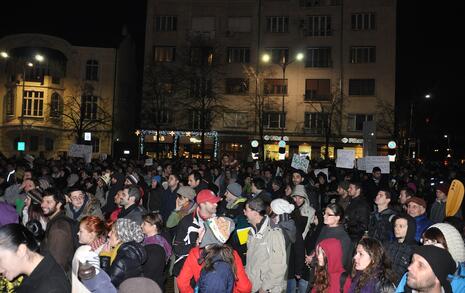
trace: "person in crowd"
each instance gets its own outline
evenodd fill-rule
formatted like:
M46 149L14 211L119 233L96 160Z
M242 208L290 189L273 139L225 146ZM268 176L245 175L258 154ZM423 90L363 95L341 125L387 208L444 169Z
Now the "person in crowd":
M150 185L150 189L147 195L143 199L143 207L149 212L159 212L161 211L162 203L162 197L163 189L161 185L161 176L157 175L151 178Z
M164 230L164 226L162 216L158 213L148 213L143 216L143 222L141 226L143 232L145 236L143 243L143 245L147 245L154 244L160 245L164 249L166 258L166 263L172 255L172 248L167 239L161 234Z
M121 199L123 195L123 189L121 189L115 194L114 198L114 202L115 210L110 213L108 217L107 223L110 224L107 226L109 226L117 220L120 213L122 209L121 203Z
M368 236L378 240L382 243L391 240L393 236L392 221L396 214L396 212L390 208L391 197L391 193L387 190L380 189L380 190L376 196L374 202L376 206L375 210L371 213L370 217L370 221L368 229Z
M167 220L167 225L166 223L167 228L171 229L171 233L175 233L174 229L185 216L194 212L197 207L195 200L196 193L194 189L188 186L180 186L178 190L177 189L178 196L176 200L176 207L171 213Z
M446 293L457 292L452 290L448 275L452 274L455 270L455 263L449 252L447 250L431 245L424 245L416 248L413 254L411 263L408 268L408 277L406 283L398 285L396 292L442 292Z
M313 287L311 291L313 293L347 293L351 284L351 279L346 272L342 263L343 256L341 242L335 238L328 238L319 243L316 249L316 256L317 261Z
M24 202L24 205L22 213L22 218L21 220L23 225L25 225L29 222L34 220L39 221L44 231L46 230L47 221L47 217L45 216L41 207L42 200L43 196L43 189L37 188L29 191Z
M9 204L4 202L0 202L0 227L7 224L15 223L19 223L19 217L15 209L12 205Z
M346 210L350 202L350 197L348 194L349 182L345 180L341 180L338 184L336 191L337 193L337 197L332 201L329 203L337 203L345 210Z
M352 273L352 283L348 292L351 293L377 293L381 292L386 293L395 291L395 277L391 270L389 261L385 254L383 247L379 241L373 238L365 237L360 240L357 246L355 256L353 257L354 263Z
M71 263L74 253L75 246L69 244L72 243L75 235L73 235L73 224L70 219L66 216L64 209L66 202L65 196L58 190L53 188L49 188L44 191L41 206L44 214L48 219L48 221L44 239L41 244L41 253L50 253L55 259L58 264L62 267L65 272L69 273L71 269Z
M292 172L292 184L294 187L298 185L303 185L305 188L309 201L310 206L316 210L320 210L321 204L320 198L316 188L312 186L311 182L309 183L305 176L305 174L303 171L294 169Z
M107 198L108 198L109 185L111 181L111 176L109 173L105 173L96 178L95 199L96 197L100 204L100 207L105 207Z
M173 250L175 257L175 261L172 272L176 278L179 274L190 250L195 246L199 229L203 226L205 221L215 216L217 205L221 198L216 196L211 190L206 189L201 191L200 191L196 198L196 201L198 206L193 213L187 215L182 219L178 225L173 242Z
M281 176L277 176L273 178L271 182L271 191L270 191L272 199L282 198L285 196L284 189L284 184L283 179Z
M271 228L270 218L267 215L267 206L265 201L260 196L247 201L244 213L252 227L247 244L247 258L246 271L252 283L252 292L282 292L286 287L287 256L284 236L281 228Z
M78 234L80 246L74 254L72 262L72 287L78 289L79 287L79 292L86 292L83 287L84 286L80 281L78 277L78 272L80 263L88 263L100 270L99 254L103 247L106 240L107 230L104 222L100 217L94 216L87 216L82 218L79 224L79 230Z
M445 209L446 205L449 186L448 184L442 183L444 184L439 184L436 188L436 198L434 202L431 207L429 218L430 219L432 223L442 223L445 217Z
M110 214L114 212L118 207L115 203L113 199L114 199L118 191L122 190L124 187L125 176L121 173L113 173L111 176L111 182L107 197L106 204L103 209L103 212L106 216L108 218Z
M266 186L265 181L263 178L259 177L255 177L252 181L252 189L253 197L260 197L266 202L269 204L271 201L271 196L266 190Z
M178 196L178 190L180 186L180 179L179 175L175 174L170 174L167 181L167 186L162 193L162 204L160 212L161 212L164 221L166 222L171 213L176 207L176 200ZM171 164L170 167L168 170L171 169Z
M19 224L10 224L0 227L0 274L11 281L21 275L25 276L21 284L14 292L23 293L71 293L71 286L63 270L53 257L49 254L38 253L39 247L32 234L23 226Z
M100 253L100 259L101 267L110 277L113 284L117 289L124 280L133 277L139 277L143 275L143 270L142 266L145 262L147 257L145 250L141 243L144 239L144 235L139 224L129 219L124 218L120 218L113 224L109 233L109 238Z
M371 176L366 180L363 183L363 185L362 189L364 190L364 195L371 208L373 206L375 198L378 193L379 190L382 189L386 190L389 188L388 179L387 177L382 175L381 170L379 167L374 167L372 170Z
M87 216L95 216L99 217L103 219L103 215L100 208L100 204L96 197L89 193L84 192L82 188L78 187L72 187L68 192L69 204L66 205L66 215L73 220L78 221Z
M241 260L237 252L225 244L234 229L234 222L230 219L226 217L215 217L204 222L204 226L200 229L197 241L198 245L191 249L183 267L177 279L177 284L180 292L185 293L194 292L196 286L200 292L205 292L202 290L215 290L210 292L229 292L242 293L251 292L252 285L246 273ZM227 287L213 287L211 277L217 274L206 276L212 270L217 272L221 282L213 280L218 285ZM230 280L231 270L234 275L232 281L232 285ZM190 279L194 280L195 285L193 287Z
M311 205L306 191L304 185L296 185L292 191L291 196L299 210L300 214L299 219L296 219L297 225L302 226L303 229L301 231L304 240L310 228L312 222L315 215L315 209Z
M411 197L415 196L415 192L410 188L405 186L406 187L402 187L399 192L399 202L401 205L404 212L407 212L407 199L408 201Z
M346 229L352 241L353 248L368 230L370 214L370 207L366 200L361 194L361 183L357 181L351 181L349 185L348 193L350 197L350 203L345 212L345 221Z
M140 189L136 186L127 186L123 189L123 193L121 194L120 205L123 207L117 218L122 218L129 219L135 222L140 225L142 224L142 216L145 212L143 208L139 204L141 197Z
M391 261L392 265L392 269L396 274L397 278L396 285L401 277L407 270L414 250L418 245L415 240L416 224L414 219L410 216L406 214L397 215L393 220L393 230L395 239L385 244L386 249L386 253Z
M427 205L425 200L421 198L414 196L407 200L406 204L408 208L407 211L408 214L415 219L416 223L416 230L415 239L418 243L421 239L423 232L433 223L427 218L426 209Z
M207 189L209 188L208 183L202 177L199 171L193 171L189 174L188 179L188 185L195 190L196 194L197 194L202 190Z
M323 216L324 224L315 244L319 243L325 239L332 238L338 239L341 243L342 248L343 252L343 257L342 262L344 267L348 272L351 268L351 256L352 258L351 240L349 236L345 230L343 225L344 215L344 210L340 205L336 204L330 204L325 208ZM311 259L308 259L307 262L311 262Z

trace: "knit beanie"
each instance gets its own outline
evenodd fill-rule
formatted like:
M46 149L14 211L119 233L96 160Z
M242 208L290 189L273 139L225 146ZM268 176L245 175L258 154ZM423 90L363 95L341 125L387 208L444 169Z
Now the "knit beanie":
M237 197L241 197L242 193L242 188L240 184L236 183L232 183L227 186L227 190L232 194Z
M449 253L450 253L455 261L460 263L465 261L465 245L461 235L457 229L451 225L447 223L438 223L433 225L428 228L435 227L439 229L442 233L446 241Z
M153 280L143 277L133 277L135 278L130 278L123 281L119 287L118 292L121 293L132 293L136 292L141 293L160 293L162 292L160 288Z
M433 245L424 245L416 248L413 253L418 255L424 258L429 264L432 269L433 273L435 274L444 290L445 293L451 293L452 291L450 283L447 278L449 274L453 274L456 269L456 264L451 255L447 250L437 247Z
M137 184L139 180L136 176L137 175L131 174L130 174L125 178L128 179L133 185L137 185Z
M143 241L144 237L143 231L142 230L140 226L135 222L129 219L121 218L115 222L115 224L116 232L118 236L119 239L124 243L132 241L138 242L139 243Z
M449 185L444 183L443 184L439 184L436 188L436 190L441 190L439 191L443 192L447 197L449 189Z
M203 248L211 244L224 244L229 238L230 234L234 231L235 227L234 221L232 219L225 217L214 217L209 219L204 223L205 229L205 233L202 240L201 239L200 247Z
M283 199L276 199L272 201L270 205L273 212L278 215L285 214L290 214L295 208L295 206L287 201Z

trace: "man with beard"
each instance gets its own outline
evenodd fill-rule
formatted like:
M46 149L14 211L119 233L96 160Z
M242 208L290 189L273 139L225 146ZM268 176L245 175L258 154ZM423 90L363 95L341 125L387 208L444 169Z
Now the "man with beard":
M48 219L47 227L45 232L45 236L40 248L42 254L49 253L53 256L59 265L63 268L66 273L69 273L71 268L71 263L74 253L74 248L71 242L74 236L78 236L73 234L73 227L72 220L66 216L64 209L66 202L65 196L58 190L54 188L45 189L41 204L41 207L44 214Z

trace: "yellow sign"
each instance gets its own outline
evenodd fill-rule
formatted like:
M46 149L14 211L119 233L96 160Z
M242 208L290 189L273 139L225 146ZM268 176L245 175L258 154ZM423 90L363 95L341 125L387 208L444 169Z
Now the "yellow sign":
M464 186L461 181L454 179L456 180L453 180L450 186L447 197L446 208L446 217L453 216L457 213L461 206L463 200L464 194Z
M251 228L249 227L245 228L239 229L238 228L237 233L240 245L247 243L248 239L248 235Z

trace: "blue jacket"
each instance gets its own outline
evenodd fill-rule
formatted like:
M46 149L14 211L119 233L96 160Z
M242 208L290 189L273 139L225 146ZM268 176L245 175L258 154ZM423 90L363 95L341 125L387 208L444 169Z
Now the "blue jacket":
M414 218L416 222L416 229L415 240L418 242L420 242L420 240L424 231L430 226L432 225L432 223L427 217L426 212L425 214L418 216Z
M195 292L204 293L217 293L221 292L228 293L232 293L233 291L235 281L235 277L232 270L231 264L224 262L218 258L213 265L214 269L209 271L202 269L200 277L198 283L198 291Z

